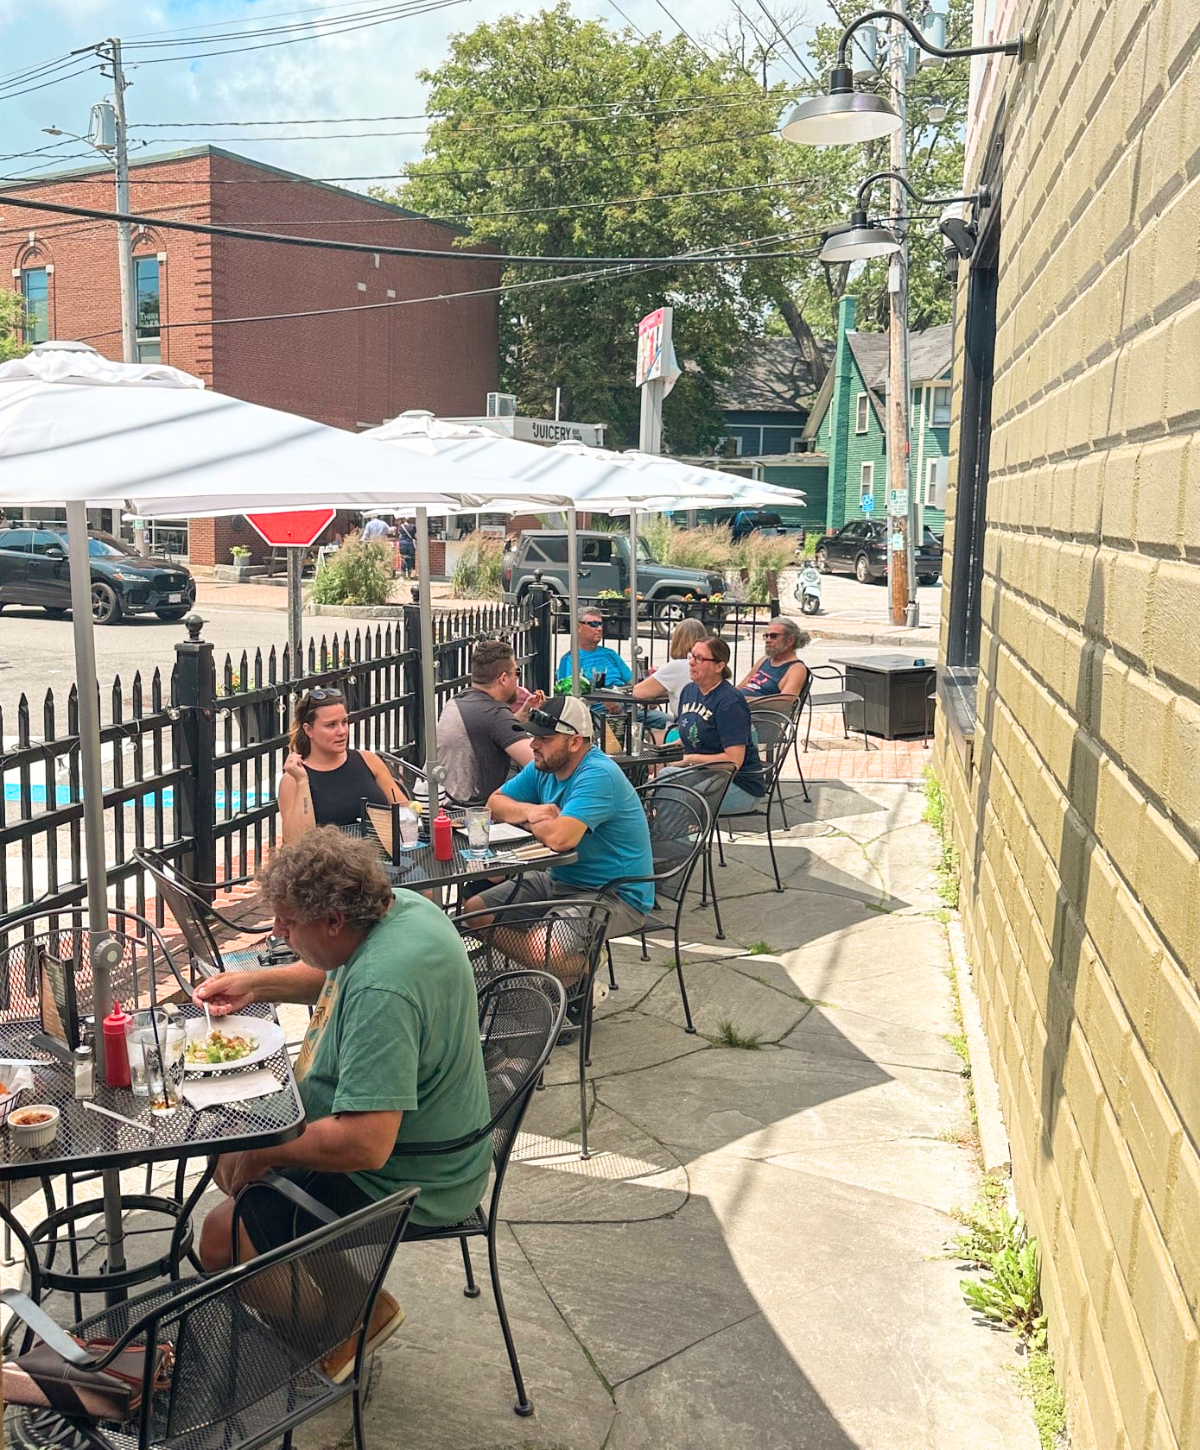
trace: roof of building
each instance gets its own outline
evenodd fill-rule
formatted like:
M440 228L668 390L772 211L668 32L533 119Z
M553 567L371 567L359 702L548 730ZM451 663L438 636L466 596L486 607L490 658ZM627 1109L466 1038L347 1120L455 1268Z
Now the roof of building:
M945 324L920 331L909 331L909 374L911 383L916 384L941 378L950 370L952 360L953 325ZM848 331L847 340L868 388L881 394L886 392L889 362L889 333Z
M790 337L769 337L754 341L744 362L728 380L713 384L720 406L727 412L775 412L791 414L807 414L816 392L809 363L803 356L797 343ZM818 345L828 365L832 363L835 345L821 340Z
M455 224L426 217L421 214L369 195L285 169L215 146L205 144L171 151L130 157L129 164L131 171L160 164L206 157L215 157L262 171L275 177L328 191L371 206L391 215L422 220L460 235L467 235L467 230ZM6 190L23 191L36 187L58 184L98 173L111 174L111 165L105 160L83 166L45 173L25 178L14 178L0 183L0 193Z

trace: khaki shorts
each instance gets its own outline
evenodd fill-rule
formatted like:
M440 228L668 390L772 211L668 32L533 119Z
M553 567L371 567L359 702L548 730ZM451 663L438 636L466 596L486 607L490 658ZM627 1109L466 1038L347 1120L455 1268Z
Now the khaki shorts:
M591 892L588 888L554 880L548 870L525 872L514 881L507 881L487 888L477 895L485 908L492 908L514 904L545 903L547 911L555 908L555 903L564 899L578 900L593 897L601 904L609 908L611 913L604 939L637 934L646 917L615 892L606 890ZM563 914L587 915L587 906L581 905L566 909Z

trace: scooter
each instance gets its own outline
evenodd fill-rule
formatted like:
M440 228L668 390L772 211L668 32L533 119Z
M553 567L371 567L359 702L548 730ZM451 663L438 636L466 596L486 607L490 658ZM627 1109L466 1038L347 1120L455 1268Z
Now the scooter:
M822 576L810 560L800 571L796 589L796 597L803 615L815 615L821 612Z

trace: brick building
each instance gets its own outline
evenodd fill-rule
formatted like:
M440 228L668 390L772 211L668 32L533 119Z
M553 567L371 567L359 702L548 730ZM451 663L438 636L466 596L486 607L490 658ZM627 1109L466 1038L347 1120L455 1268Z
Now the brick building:
M938 768L948 790L961 868L961 910L1008 1127L1018 1201L1041 1244L1043 1297L1076 1450L1180 1450L1200 1444L1200 355L1200 7L1172 0L976 0L977 38L1034 37L1033 59L976 62L965 191L992 187L974 256L960 273L942 642L948 668L939 684Z
M487 392L497 388L498 325L495 295L398 307L385 304L497 286L499 264L323 251L150 228L134 231L139 353L195 373L217 391L349 429L375 426L408 408L426 408L449 417L477 412ZM460 230L385 203L206 145L131 164L131 208L135 213L320 238L459 251ZM112 170L99 164L0 189L0 240L15 289L25 293L35 338L86 339L113 359L121 356L118 270L114 224L4 207L4 194L111 209L113 198ZM195 520L190 527L190 557L200 563L227 562L230 544L243 542L259 553L257 536L241 519ZM365 309L324 315L279 318L285 314L339 308ZM224 324L235 317L269 319Z

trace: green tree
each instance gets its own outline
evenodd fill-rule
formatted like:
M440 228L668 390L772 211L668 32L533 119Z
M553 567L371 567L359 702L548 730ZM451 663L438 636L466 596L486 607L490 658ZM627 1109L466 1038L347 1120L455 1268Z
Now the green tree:
M774 131L787 97L782 86L766 88L731 55L708 60L683 38L644 37L573 16L565 3L527 19L508 17L453 38L446 62L421 77L430 85L429 109L440 116L430 128L425 154L395 200L426 214L461 218L470 242L489 242L512 254L582 256L668 256L691 250L767 250L777 246L782 227L772 183L781 148ZM502 381L527 411L549 413L559 386L568 416L606 420L615 443L637 441L639 402L633 385L637 319L663 302L675 306L675 351L702 371L682 378L663 409L668 445L689 449L712 446L722 427L712 385L734 370L769 310L798 280L798 263L786 259L731 265L614 270L570 285L538 286L547 270L507 265L504 283L530 284L504 295L500 309Z
M21 294L0 287L0 363L22 356L30 350L30 345L24 341L23 329L26 318L25 302Z

